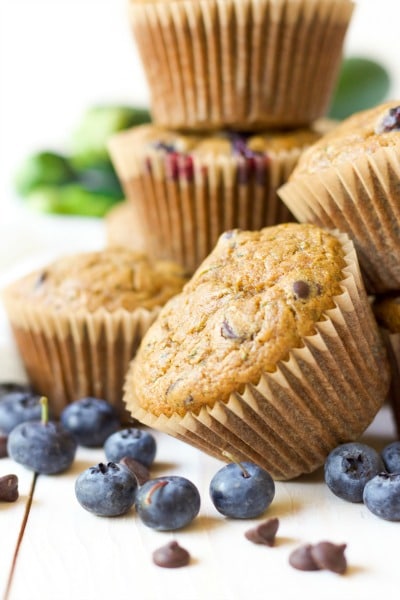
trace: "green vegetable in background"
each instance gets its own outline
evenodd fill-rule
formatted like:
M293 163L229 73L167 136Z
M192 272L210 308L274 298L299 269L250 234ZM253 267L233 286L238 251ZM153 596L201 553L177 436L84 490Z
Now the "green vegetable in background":
M23 163L17 173L15 180L16 191L26 202L27 206L39 211L48 213L71 214L100 217L105 215L114 204L123 199L123 191L108 154L107 143L110 136L118 131L150 121L150 112L146 109L112 105L95 107L87 110L71 140L71 153L67 156L48 151L42 151L28 157Z
M111 135L116 132L137 125L151 121L150 113L147 109L121 106L97 106L88 109L84 115L76 130L71 136L70 145L71 162L76 167L81 169L89 167L109 160L107 149L107 142Z
M96 217L102 217L113 207L118 200L107 195L95 193L89 191L76 182L59 187L55 186L43 186L36 189L29 194L26 198L26 202L31 209L41 212L47 213Z
M22 163L15 176L15 187L18 194L24 197L40 185L59 185L64 184L73 180L75 176L75 172L68 159L60 154L49 151L43 151L30 156Z
M390 76L384 67L373 60L360 57L350 57L345 59L342 64L336 89L333 98L330 111L328 116L334 119L343 119L358 111L370 108L384 101L389 92L390 86Z

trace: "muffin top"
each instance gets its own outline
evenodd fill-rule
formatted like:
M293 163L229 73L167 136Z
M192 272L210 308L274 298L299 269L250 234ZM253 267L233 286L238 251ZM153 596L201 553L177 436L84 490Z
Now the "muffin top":
M384 298L380 299L375 301L373 305L373 310L378 323L385 329L386 329L391 333L400 333L400 292L383 297Z
M330 132L321 137L317 142L304 151L290 178L293 179L300 176L325 170L332 166L338 166L344 163L350 163L362 156L375 153L381 148L396 147L400 152L400 101L398 100L379 105L372 109L357 113L345 120Z
M140 307L148 309L163 305L167 300L180 291L185 281L182 269L173 263L165 261L152 262L147 255L127 249L115 247L99 251L84 253L63 257L41 270L31 273L9 286L5 291L6 300L27 302L32 306L58 311L86 311L93 312L101 308L111 312L121 309L131 311Z
M257 383L263 371L274 372L277 362L288 357L289 350L302 345L302 337L313 333L315 323L323 318L324 311L334 306L334 297L341 293L342 270L345 264L343 251L340 243L336 237L314 225L293 223L280 225L253 232L236 230L224 232L214 250L203 262L180 294L168 302L145 336L133 365L134 392L141 406L155 415L176 413L183 415L188 411L198 412L203 405L213 406L216 401L227 401L231 392L242 390L245 383Z
M322 133L318 125L313 129L302 129L287 131L250 134L222 131L218 132L190 133L186 134L166 129L160 126L151 124L145 124L115 134L110 140L109 147L111 155L121 171L122 177L128 176L138 169L146 168L146 159L153 162L158 160L163 161L171 157L189 158L196 162L202 163L217 159L224 162L231 160L252 159L273 157L278 154L294 151L307 147L318 139ZM321 127L325 128L327 123L322 123Z

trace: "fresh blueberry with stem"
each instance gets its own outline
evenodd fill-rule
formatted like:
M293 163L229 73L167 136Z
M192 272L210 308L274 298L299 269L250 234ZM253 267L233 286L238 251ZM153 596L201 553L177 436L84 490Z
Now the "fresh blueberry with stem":
M120 428L120 421L117 413L113 406L107 400L91 397L84 397L66 406L61 414L60 419L63 426L74 435L79 445L87 447L101 447L109 436Z
M28 421L40 420L41 416L41 411L40 396L34 394L28 389L21 391L11 391L3 395L0 400L0 430L8 434L12 429L21 423Z
M215 474L210 483L209 490L211 499L216 509L222 514L227 517L239 519L255 518L262 514L270 505L275 495L275 484L269 473L257 465L251 462L244 461L240 463L233 462L224 466Z
M112 462L106 464L100 463L96 466L92 466L80 474L75 483L75 490L76 498L83 508L99 516L105 516L109 517L123 515L134 505L137 488L137 481L135 476L123 465Z
M389 473L400 472L400 441L396 441L388 445L382 450L381 455L386 469Z
M127 428L116 432L108 437L104 445L104 449L106 456L109 461L118 462L124 457L129 456L147 467L153 463L156 452L156 442L154 437L150 432L135 428Z
M381 472L367 482L364 489L363 496L364 503L371 512L380 518L391 521L400 521L400 473L385 473Z
M11 431L8 437L7 450L9 455L12 459L37 473L44 474L55 474L66 470L74 461L77 445L76 441L71 433L64 429L60 423L48 420L48 403L47 398L41 397L42 416L41 421L31 421L19 424Z
M351 502L362 502L363 498L363 491L367 482L380 472L384 470L384 464L379 454L372 448L365 444L356 442L339 445L328 456L326 460L324 469L325 481L332 492L338 497Z
M146 526L161 531L175 530L183 528L191 522L197 515L200 509L200 495L198 489L192 482L185 478L180 476L166 476L149 480L139 488L136 496L135 505L137 513Z

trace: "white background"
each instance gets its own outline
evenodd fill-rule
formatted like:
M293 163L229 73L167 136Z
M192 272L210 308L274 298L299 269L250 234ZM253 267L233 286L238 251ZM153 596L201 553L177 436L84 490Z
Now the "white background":
M102 102L124 102L142 105L148 104L148 89L128 23L126 7L129 0L0 0L0 180L1 216L10 205L11 177L17 165L29 152L44 148L63 148L68 135L80 118L85 107ZM368 56L381 60L389 67L394 83L390 96L400 96L400 64L399 0L358 0L356 10L347 36L346 53Z

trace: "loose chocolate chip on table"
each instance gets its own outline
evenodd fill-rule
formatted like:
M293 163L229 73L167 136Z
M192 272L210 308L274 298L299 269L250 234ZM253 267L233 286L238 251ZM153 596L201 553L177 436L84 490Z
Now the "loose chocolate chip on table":
M167 544L159 548L153 552L153 561L156 565L167 568L176 568L188 565L190 561L190 554L175 541L172 541Z
M312 546L311 544L307 544L298 548L291 553L289 557L289 562L291 566L299 570L307 571L311 571L320 570L320 567L316 563L311 553Z
M255 527L250 529L245 532L245 537L250 541L257 544L262 544L267 545L272 547L274 545L275 541L276 534L279 527L279 520L276 518L271 518L261 523Z
M344 553L347 544L337 545L327 541L323 541L315 545L307 544L293 551L289 557L289 562L294 568L306 571L317 570L328 570L342 575L347 570L347 562Z
M9 502L13 502L17 500L19 495L18 488L18 478L15 474L11 474L0 477L0 501Z
M330 542L324 541L312 546L311 553L313 559L320 569L324 569L332 571L339 574L343 574L346 570L347 566L347 562L344 553L346 548L346 544L337 545Z
M119 462L129 469L135 476L137 480L139 485L141 485L150 479L150 473L146 466L132 458L128 456L124 456Z
M299 280L294 282L292 288L293 286L293 291L297 297L301 299L305 299L309 297L310 293L310 286L304 281Z

